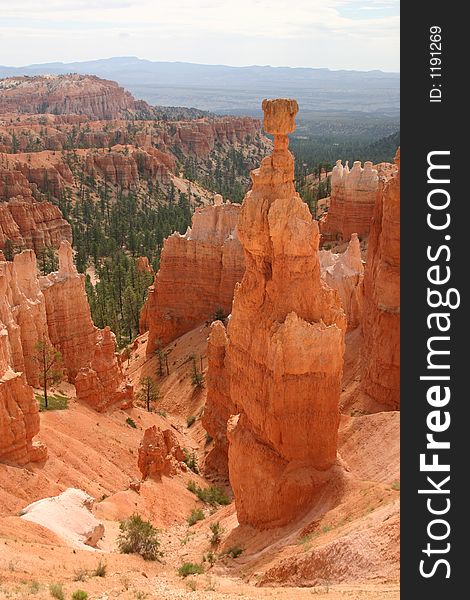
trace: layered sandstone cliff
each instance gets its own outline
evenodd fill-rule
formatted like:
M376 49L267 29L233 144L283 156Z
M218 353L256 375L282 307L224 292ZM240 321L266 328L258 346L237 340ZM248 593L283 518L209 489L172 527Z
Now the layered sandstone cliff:
M143 309L141 320L141 330L149 329L148 353L153 353L159 340L164 345L211 318L218 312L228 315L231 310L234 286L243 277L244 265L243 253L236 230L240 209L238 204L223 203L221 197L217 196L214 205L196 209L193 216L192 225L183 236L176 232L165 240L161 256L160 268L156 276L154 285L150 287L147 301Z
M342 371L346 319L337 293L321 281L318 254L319 235L318 226L294 188L294 161L289 151L287 134L295 129L294 118L298 108L294 100L277 99L263 102L265 131L274 134L274 153L262 161L260 168L252 172L253 189L245 195L238 226L239 237L245 253L246 270L241 284L236 286L231 318L228 325L226 346L219 325L213 327L210 343L218 349L209 365L209 375L214 366L227 382L227 388L221 387L212 397L227 395L225 403L233 403L237 413L229 419L227 434L229 478L234 493L239 523L261 528L274 527L292 521L308 508L318 490L324 472L335 463L339 414L338 408ZM206 411L218 410L209 404Z
M259 120L247 117L222 117L217 119L204 119L183 123L178 127L173 135L169 132L168 138L173 137L173 143L177 143L182 149L184 153L190 155L200 158L204 158L215 149L216 144L227 145L227 144L246 143L247 139L253 139L261 133L261 128Z
M39 113L52 113L58 115L74 114L87 116L96 119L116 119L138 110L136 102L130 93L123 89L115 82L102 79L90 75L68 74L70 75L49 75L29 77L13 77L0 80L0 112Z
M64 219L59 208L47 201L37 202L31 196L13 198L8 202L0 202L0 249L5 247L6 241L10 240L16 248L32 248L38 253L45 247L58 248L63 240L72 242L72 232L70 224Z
M129 151L128 147L120 146L114 146L111 152L100 152L94 151L86 154L85 161L85 170L91 177L98 175L108 183L118 185L124 189L129 189L137 186L141 178L148 181L157 181L165 185L170 182L170 173L176 169L176 162L172 155L150 148Z
M360 324L362 315L363 299L363 289L364 267L361 255L360 243L357 234L353 232L351 239L345 252L341 254L334 253L329 250L320 250L319 257L321 269L321 277L330 287L338 291L341 301L342 306L347 316L348 322L348 329L354 329Z
M398 149L395 161L398 167L398 172L382 186L377 197L371 229L364 280L364 292L363 331L364 341L362 387L371 396L379 402L394 410L400 407L400 289L400 155Z
M361 238L369 233L378 187L378 173L370 161L365 162L362 169L360 161L355 161L350 171L347 161L345 167L339 159L331 174L331 194L328 212L322 218L320 222L320 229L323 241L333 240L348 241L353 233L357 233Z

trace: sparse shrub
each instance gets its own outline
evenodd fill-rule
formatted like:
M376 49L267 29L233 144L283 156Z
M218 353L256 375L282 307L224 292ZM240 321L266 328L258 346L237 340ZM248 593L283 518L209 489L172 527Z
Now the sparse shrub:
M183 578L184 578L190 575L203 574L204 569L202 564L196 563L187 562L182 564L178 570L178 574Z
M194 415L190 415L192 416L187 417L187 422L186 420L187 428L189 428L194 424L196 420L196 416Z
M212 321L216 321L219 320L223 322L226 318L226 315L223 309L224 308L218 307L214 312L212 319Z
M206 432L205 439L205 443L206 445L210 444L213 440L213 438L210 434Z
M72 595L72 600L87 600L88 598L88 593L85 591L79 589L79 590L74 591Z
M126 423L131 427L133 428L137 428L137 426L135 422L131 417L127 417L126 419Z
M211 550L207 552L208 553L204 556L204 560L208 562L210 564L211 568L215 563L217 559L217 555Z
M210 538L210 542L212 545L216 545L220 543L221 536L223 532L223 528L221 526L219 521L218 521L211 524L210 527L212 534Z
M62 584L56 583L51 583L49 586L49 591L51 596L57 600L65 600L65 598Z
M188 525L191 526L195 524L197 522L204 519L205 517L204 512L200 509L193 509L190 515L187 519Z
M240 546L236 545L226 550L225 554L235 559L236 558L242 554L243 550Z
M190 480L187 485L187 489L193 493L203 502L208 504L212 506L221 505L227 505L231 502L222 489L217 486L210 486L206 488L202 488L195 483L194 481Z
M92 574L93 576L98 577L105 577L106 575L107 567L107 563L103 562L100 560L97 566L94 570Z
M185 448L184 447L183 452L185 457L184 460L185 463L191 471L197 474L199 473L199 470L197 458L195 452L189 453L189 451Z
M190 480L187 485L187 489L191 492L195 494L197 494L197 491L198 487L194 480Z
M32 594L37 594L40 588L40 584L38 583L39 582L35 580L31 582L30 587L30 593Z
M394 481L391 487L392 489L396 491L400 491L400 481Z
M138 554L146 560L157 560L162 554L159 550L159 542L157 536L157 531L150 522L143 520L137 513L127 519L120 522L120 533L118 537L118 546L121 553L130 554Z
M74 572L74 576L73 581L80 582L82 582L86 580L87 572L85 569L81 568Z

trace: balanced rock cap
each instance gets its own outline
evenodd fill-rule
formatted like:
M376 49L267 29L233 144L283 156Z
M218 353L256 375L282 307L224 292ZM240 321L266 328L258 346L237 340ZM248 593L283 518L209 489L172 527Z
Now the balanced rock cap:
M264 128L265 132L275 135L287 135L296 130L295 117L298 111L298 102L294 99L279 98L277 99L264 99L262 103L262 107L264 114Z

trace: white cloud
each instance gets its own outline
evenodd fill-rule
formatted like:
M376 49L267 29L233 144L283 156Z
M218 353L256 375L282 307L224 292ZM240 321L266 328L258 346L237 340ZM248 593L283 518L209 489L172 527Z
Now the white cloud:
M399 20L397 14L376 14L378 10L398 8L398 0L263 0L126 0L111 0L100 3L89 0L53 0L43 3L33 0L0 0L0 51L4 57L10 57L9 64L55 60L80 60L120 54L136 54L154 60L185 60L195 62L241 64L245 46L250 46L252 54L249 64L264 63L282 64L339 68L398 68ZM238 39L240 51L233 41L226 42L229 38ZM357 61L363 51L370 55ZM284 47L284 62L278 47ZM332 48L332 40L339 46ZM293 45L287 48L287 40Z

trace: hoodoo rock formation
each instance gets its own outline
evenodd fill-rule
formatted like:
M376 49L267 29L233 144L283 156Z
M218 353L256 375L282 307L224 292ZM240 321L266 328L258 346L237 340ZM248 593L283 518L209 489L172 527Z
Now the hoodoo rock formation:
M263 101L265 131L274 135L274 153L263 160L259 169L252 172L253 188L245 195L238 226L238 234L245 253L246 270L241 283L236 286L231 318L228 325L223 366L224 340L219 324L213 328L210 343L218 349L209 365L209 374L215 366L228 383L211 396L227 394L227 402L233 403L237 413L230 418L227 431L229 476L235 499L239 523L264 528L279 526L298 518L310 505L328 469L335 463L339 420L339 402L346 322L338 294L321 280L318 254L319 236L318 225L294 188L294 160L288 149L288 134L295 129L294 118L298 108L295 100L278 99Z
M43 444L32 441L39 431L39 418L38 405L34 397L33 389L26 382L26 371L33 383L37 383L37 370L32 357L35 343L47 334L45 319L44 300L37 284L34 255L31 250L16 256L14 262L0 262L0 462L4 462L22 465L31 462L44 460L47 456L47 449Z
M163 475L170 476L176 474L181 467L185 457L184 453L179 444L175 435L170 429L162 430L154 425L146 429L138 452L138 466L143 479L154 476L160 477Z
M35 359L36 345L39 341L46 341L60 351L68 380L76 385L78 398L100 411L117 404L123 407L132 405L133 387L126 384L116 353L116 344L114 335L109 328L98 330L92 321L84 284L84 276L78 273L73 262L73 252L69 242L63 241L59 250L59 271L38 278L36 258L33 250L26 250L14 256L13 261L0 261L0 361L4 373L9 370L16 375L23 373L28 384L38 387L40 383L37 363ZM16 381L14 389L22 386Z
M362 261L360 244L357 234L353 233L348 246L345 252L341 254L334 253L329 250L321 250L319 253L322 279L332 288L337 290L339 294L343 308L347 316L348 322L348 329L354 329L360 324L362 315L364 266Z
M238 413L236 407L230 398L229 384L224 365L228 341L226 330L222 322L218 320L212 323L208 343L207 354L209 367L207 374L207 396L205 408L202 418L202 424L204 428L214 441L214 445L206 457L205 462L205 473L213 477L216 475L228 479L228 456L227 423L231 415Z
M26 250L14 256L14 261L0 263L0 329L3 333L2 338L4 368L10 366L13 371L24 373L27 383L35 387L39 386L38 366L34 358L36 344L40 341L49 341L44 296L40 288L37 276L36 259L33 250Z
M87 403L99 412L106 410L112 406L119 405L120 408L129 408L133 401L133 387L125 382L121 367L117 357L115 337L108 326L97 333L97 340L90 365L81 369L74 380L78 399Z
M355 161L351 170L349 170L348 162L344 167L339 159L331 174L331 192L329 210L322 218L320 222L320 229L323 241L333 240L348 241L353 233L357 233L359 237L365 236L369 233L378 187L378 173L370 161L365 162L362 169L360 161Z
M226 315L230 314L235 284L242 279L244 268L243 252L236 231L240 206L229 202L223 203L221 196L216 196L214 205L197 209L193 216L192 225L184 235L175 233L165 239L161 257L160 268L156 276L154 284L150 287L147 301L143 309L141 319L141 332L149 328L149 338L147 352L152 354L158 343L166 344L214 316L219 310Z
M400 381L400 202L400 154L398 149L395 159L398 169L395 175L384 184L377 197L369 241L368 254L364 279L364 293L363 330L364 342L362 387L372 398L394 410L400 409L399 385Z
M59 249L59 271L40 278L40 286L45 298L48 329L50 340L54 347L61 352L64 366L67 372L69 381L73 382L79 370L83 367L88 366L91 358L94 354L97 337L97 329L93 323L85 290L85 276L78 273L73 261L73 251L69 242L63 241Z
M38 462L47 459L47 448L42 442L33 442L33 438L39 433L39 409L33 393L33 388L27 384L24 377L21 373L15 372L8 366L4 371L3 361L0 357L0 462L22 465L32 462ZM0 329L0 336L4 337L4 332Z
M59 249L59 271L40 278L40 286L44 293L49 337L51 342L61 353L68 380L76 385L78 399L82 400L97 410L102 411L113 405L131 406L133 397L133 387L126 384L116 353L116 338L107 326L104 330L97 329L92 320L85 288L85 276L78 273L73 262L73 250L69 243L64 240Z

